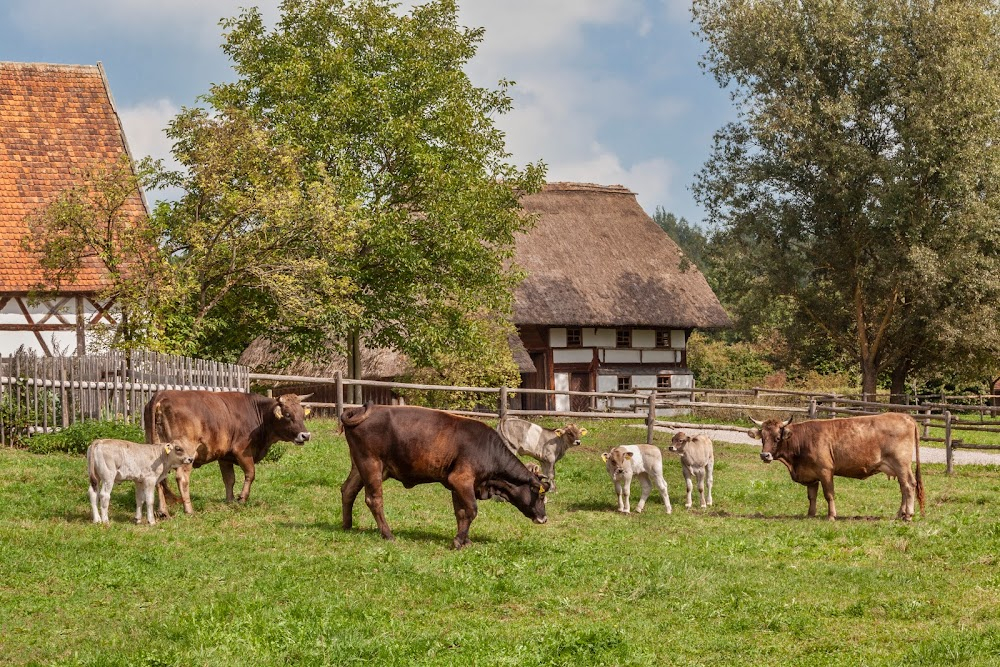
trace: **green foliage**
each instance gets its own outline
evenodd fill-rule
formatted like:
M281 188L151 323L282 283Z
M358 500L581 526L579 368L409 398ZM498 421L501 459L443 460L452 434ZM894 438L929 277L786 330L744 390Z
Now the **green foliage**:
M520 373L512 358L506 336L511 333L505 325L479 319L476 325L481 335L471 338L470 347L436 355L429 366L417 369L400 381L421 384L478 387L503 387L514 388L520 385ZM432 390L402 390L401 395L411 404L446 409L472 409L479 405L487 406L494 412L498 396L494 394L478 394Z
M38 409L26 384L23 379L12 385L8 384L3 387L4 392L0 399L0 426L3 430L3 437L6 444L17 447L24 445L29 435L30 429L43 421L42 415L45 410L44 406L57 405L57 417L61 415L61 407L56 396L49 391L43 390L38 392Z
M709 236L697 226L688 222L685 218L678 219L675 215L658 206L654 212L653 219L678 245L690 261L707 276L710 266Z
M401 349L420 367L456 350L474 349L478 318L484 311L502 319L509 318L513 289L521 275L511 264L514 235L532 223L520 214L519 195L539 190L545 174L541 163L518 169L507 163L503 133L493 125L497 117L511 110L510 83L502 80L496 90L473 86L464 70L483 37L483 30L460 27L454 0L434 0L404 13L389 1L285 0L277 27L268 31L259 10L251 9L226 22L225 51L233 60L237 82L213 87L205 100L215 113L237 108L258 126L268 128L269 142L294 152L308 186L322 185L324 209L338 213L352 241L351 248L318 252L344 281L343 299L314 301L316 308L328 310L309 323L309 330L337 340L347 340L352 332L362 332L370 346Z
M120 324L109 328L98 327L93 331L101 335L101 344L130 349L142 346L156 337L158 305L166 276L164 257L158 249L155 229L149 224L138 190L151 177L146 169L134 166L126 155L116 162L98 165L81 173L79 184L66 189L27 219L30 232L20 240L24 251L37 256L44 273L45 283L38 286L39 292L58 291L61 285L72 284L85 262L95 263L103 269L108 283L101 293L102 298L114 301Z
M787 0L696 0L693 10L707 48L705 65L732 93L742 115L717 133L713 155L699 176L694 192L719 228L717 279L731 295L743 291L741 314L761 324L775 315L767 306L781 296L790 308L789 326L813 329L812 338L827 340L860 367L865 392L871 395L882 372L892 371L893 385L901 384L912 370L975 365L1000 350L1000 333L995 326L1000 302L1000 230L995 223L1000 210L1000 118L994 111L1000 103L1000 33L995 3L977 0L952 3L864 0L829 3L800 3Z
M448 547L456 529L450 494L438 484L407 489L387 481L384 506L397 541L381 540L363 500L356 501L354 531L340 530L340 486L350 466L345 443L332 421L311 421L312 441L290 449L278 465L260 466L249 504L226 504L217 466L198 469L191 476L194 516L179 515L154 527L130 525L135 506L132 484L122 482L111 495L111 527L92 526L81 457L0 450L0 573L2 580L5 665L335 665L359 662L382 665L872 665L992 665L1000 648L1000 583L995 556L1000 527L995 508L1000 499L995 466L960 466L948 477L940 464L923 466L928 500L926 516L906 525L890 519L899 503L898 485L880 474L865 481L837 478L839 521L805 520L806 490L790 480L784 465L762 463L755 447L716 443L714 508L683 510L684 484L677 458L666 452L667 434L657 434L674 511L667 516L655 490L644 514L620 516L600 453L615 445L640 440L643 429L610 421L585 423L589 434L557 464L560 487L548 500L548 524L534 525L508 504L481 500L470 547L457 553ZM635 619L661 631L654 642L637 640Z
M764 385L766 378L775 372L774 368L752 344L743 342L730 343L720 340L713 340L700 332L694 332L688 340L688 365L695 377L696 385L700 387L738 389Z
M122 421L86 420L51 433L35 434L26 442L28 451L37 454L46 454L54 452L63 452L73 454L84 454L87 448L93 440L103 438L118 439L135 442L146 442L143 430L140 426Z

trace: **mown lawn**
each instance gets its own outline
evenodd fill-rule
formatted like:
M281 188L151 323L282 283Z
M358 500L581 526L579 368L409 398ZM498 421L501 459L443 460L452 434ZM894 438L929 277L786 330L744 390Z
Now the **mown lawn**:
M191 477L196 513L151 527L130 525L135 501L131 482L115 488L110 528L91 525L83 457L0 451L0 663L107 665L672 665L995 665L1000 654L1000 469L964 467L948 479L940 466L924 466L928 515L907 525L892 520L899 502L898 485L882 476L862 482L837 479L839 521L805 520L806 494L780 464L764 465L752 446L717 445L715 507L705 511L683 509L683 481L676 457L664 452L674 514L667 517L655 491L644 515L619 516L599 452L643 438L644 430L618 424L588 423L589 435L558 465L560 489L550 500L548 525L534 525L508 505L483 501L471 533L474 545L458 553L449 547L455 528L449 493L437 484L406 490L393 481L386 485L386 513L398 540L383 543L361 498L355 508L357 530L342 532L339 489L349 467L345 444L330 422L313 421L314 440L261 467L248 506L226 506L217 465L200 469Z

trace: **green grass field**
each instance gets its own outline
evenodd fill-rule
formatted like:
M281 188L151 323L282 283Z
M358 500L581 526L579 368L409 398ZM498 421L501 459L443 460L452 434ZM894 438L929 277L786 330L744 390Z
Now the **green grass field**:
M84 457L0 449L0 664L98 665L747 665L997 665L1000 654L1000 469L965 467L948 479L940 466L924 466L928 514L907 525L892 520L899 503L898 485L882 476L863 481L837 479L839 521L805 520L806 493L780 464L763 465L754 447L718 444L714 509L685 511L679 463L660 435L674 513L668 517L655 491L643 515L623 516L614 512L614 491L598 455L610 446L640 441L645 431L620 424L588 422L589 435L558 466L559 491L548 502L549 523L538 527L507 504L484 500L471 530L472 546L457 552L449 547L456 530L449 493L437 484L406 490L394 481L386 485L386 514L398 540L383 542L361 497L355 508L356 530L341 531L339 486L349 469L346 445L331 422L313 421L314 440L261 467L248 506L226 506L218 466L203 467L191 476L196 513L150 527L132 525L134 486L124 482L113 492L111 527L91 525Z

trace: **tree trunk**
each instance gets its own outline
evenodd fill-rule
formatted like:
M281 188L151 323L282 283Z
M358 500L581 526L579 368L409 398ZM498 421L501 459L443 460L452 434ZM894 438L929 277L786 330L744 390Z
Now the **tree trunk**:
M877 364L868 359L862 359L861 363L862 371L862 400L867 401L875 401L876 397L878 370Z
M910 368L910 362L906 359L900 359L892 369L891 377L890 402L900 404L906 402L906 381Z

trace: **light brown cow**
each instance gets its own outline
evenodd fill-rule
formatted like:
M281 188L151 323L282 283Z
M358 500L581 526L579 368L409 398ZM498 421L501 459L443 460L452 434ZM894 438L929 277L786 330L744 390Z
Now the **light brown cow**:
M748 430L751 437L762 440L761 459L768 463L777 459L787 467L793 480L807 487L809 502L808 516L815 516L818 487L822 485L828 508L828 520L836 519L834 496L834 476L864 479L880 472L898 479L902 497L897 519L910 520L914 513L914 495L919 502L922 513L924 508L924 491L921 477L918 428L914 419L905 414L887 413L873 416L806 421L794 424L773 420L762 421L751 420L760 427ZM910 464L916 450L916 473L915 478Z
M145 435L148 443L168 442L177 438L185 438L198 444L197 455L192 465L185 465L176 469L177 484L186 513L191 514L193 510L189 488L189 479L192 467L197 468L213 461L219 462L228 502L234 501L235 464L244 471L244 484L238 498L241 503L248 499L255 476L255 464L261 461L276 441L289 441L299 445L309 440L310 434L305 428L304 419L309 413L300 402L309 397L286 394L276 398L238 392L217 392L197 390L161 390L154 395L144 408ZM159 483L161 512L166 517L166 500L177 500L167 487L167 479Z

